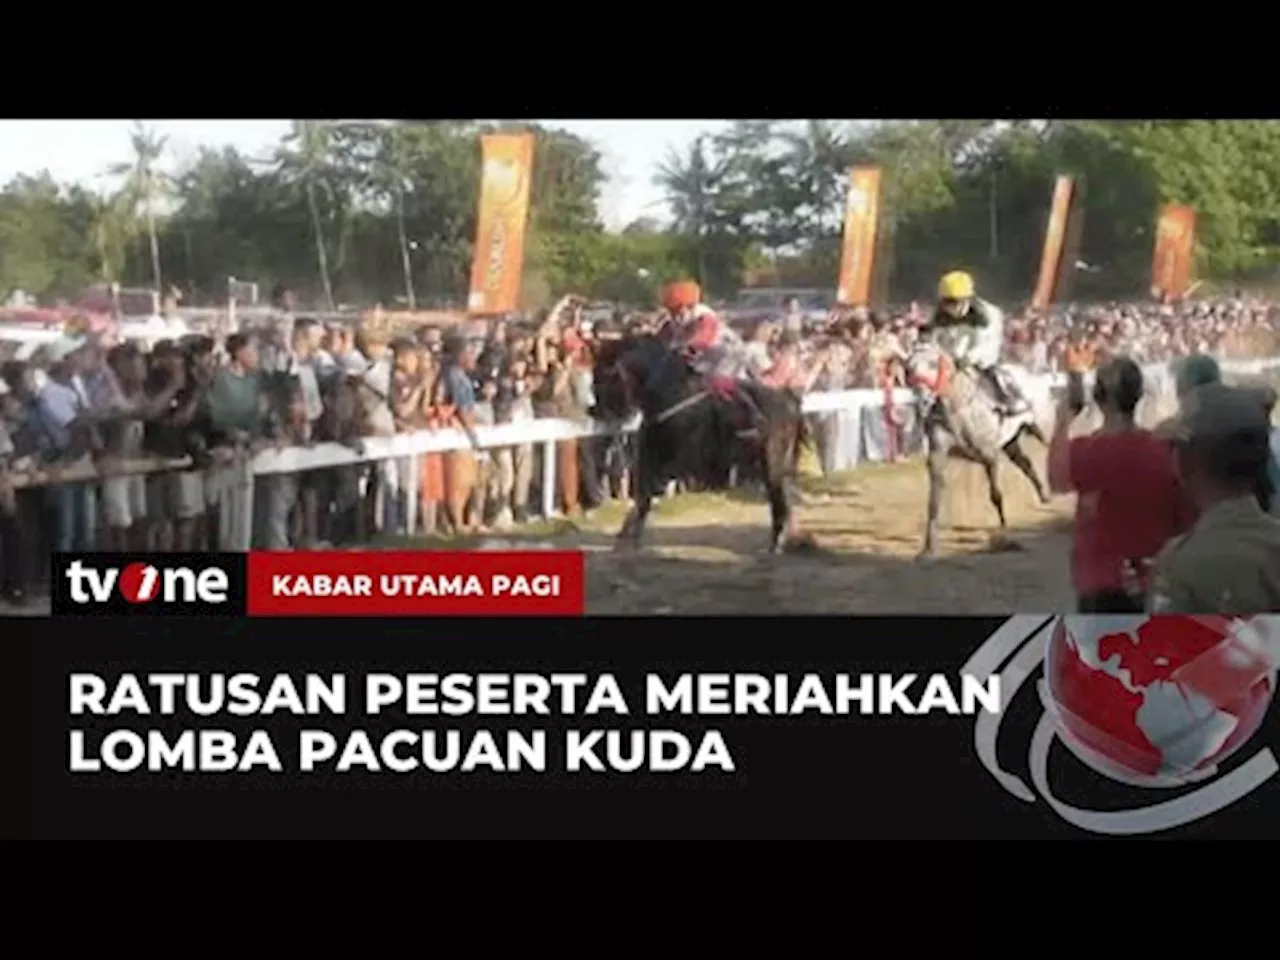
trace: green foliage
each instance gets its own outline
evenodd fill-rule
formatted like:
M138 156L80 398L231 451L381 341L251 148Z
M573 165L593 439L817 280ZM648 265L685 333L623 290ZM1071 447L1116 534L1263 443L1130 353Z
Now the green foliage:
M222 296L227 275L285 284L317 302L462 304L469 276L479 185L480 133L528 129L536 138L524 297L529 306L543 305L568 290L599 298L652 303L663 281L696 276L712 296L731 295L747 278L771 277L834 287L849 166L873 163L884 170L877 291L892 300L927 297L941 271L969 268L992 295L1020 301L1035 281L1054 176L1062 172L1078 178L1071 258L1092 265L1088 272L1067 271L1065 292L1077 297L1142 295L1147 289L1156 212L1162 203L1187 203L1197 210L1199 276L1224 283L1274 273L1280 258L1280 124L1270 121L1056 122L953 120L871 123L740 121L668 155L655 176L672 216L670 225L642 219L618 234L604 230L598 204L605 177L596 147L566 132L515 122L296 122L271 156L250 158L230 149L200 151L171 176L163 173L166 143L141 125L133 131L131 156L113 167L118 190L108 197L56 184L46 174L19 178L0 190L0 296L15 288L46 297L73 294L97 279L136 283L171 282L209 298Z

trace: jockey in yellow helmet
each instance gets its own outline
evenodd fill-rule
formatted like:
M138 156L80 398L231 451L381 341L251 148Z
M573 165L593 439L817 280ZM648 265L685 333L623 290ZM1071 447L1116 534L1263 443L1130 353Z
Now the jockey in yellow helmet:
M1030 407L1016 384L998 365L1004 345L1004 314L996 305L977 297L973 277L965 271L952 271L942 277L938 286L938 304L934 314L921 333L939 335L955 360L979 371L990 383L1004 411L1011 415L1023 412Z

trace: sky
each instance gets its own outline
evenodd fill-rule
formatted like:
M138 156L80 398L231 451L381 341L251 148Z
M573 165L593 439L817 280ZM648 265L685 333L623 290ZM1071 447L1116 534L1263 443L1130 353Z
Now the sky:
M609 180L603 191L601 209L607 225L616 230L642 216L666 217L669 213L652 181L658 166L670 148L681 152L699 136L725 127L723 120L539 120L539 124L562 128L592 141L602 153ZM129 143L130 120L4 120L0 122L0 184L19 174L34 174L46 169L58 180L102 187L111 182L104 172L114 163L127 161L131 154ZM146 122L169 140L168 164L175 165L194 155L198 147L229 145L251 155L266 155L288 127L288 120L174 120Z

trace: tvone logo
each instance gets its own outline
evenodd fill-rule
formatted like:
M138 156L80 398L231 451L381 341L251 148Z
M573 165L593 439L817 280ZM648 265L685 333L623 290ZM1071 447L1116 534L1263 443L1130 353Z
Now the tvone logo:
M147 604L152 602L221 604L226 602L229 588L228 574L216 566L197 571L187 567L165 568L142 562L131 563L122 569L97 569L76 560L70 563L65 574L68 581L70 598L77 604L108 603L116 593L129 604Z
M1112 835L1141 835L1177 828L1209 816L1241 800L1280 772L1280 767L1272 750L1264 748L1227 774L1219 776L1214 768L1205 769L1196 788L1175 798L1127 810L1099 811L1071 806L1054 795L1049 780L1049 758L1054 738L1060 736L1045 686L1041 680L1041 699L1046 705L1031 738L1028 755L1029 769L1035 793L1019 778L1002 769L997 758L997 746L1004 713L978 715L975 726L975 747L979 760L1005 791L1028 803L1035 802L1037 792L1059 817L1079 828L1093 833ZM961 671L980 683L996 673L1001 676L1002 708L1006 708L1042 664L1058 618L1020 614L1009 619L978 649ZM1187 787L1192 778L1173 782L1142 784L1153 787Z

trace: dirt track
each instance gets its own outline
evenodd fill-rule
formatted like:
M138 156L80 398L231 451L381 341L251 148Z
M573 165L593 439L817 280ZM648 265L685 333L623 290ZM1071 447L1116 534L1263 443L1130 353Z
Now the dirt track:
M918 562L927 490L924 464L916 461L890 466L871 466L831 480L807 485L798 512L802 528L815 536L817 552L774 557L761 552L767 538L767 507L755 497L714 495L680 497L656 507L646 545L639 555L613 552L612 537L620 522L621 508L606 508L577 528L544 541L588 550L588 611L593 614L1006 614L1011 611L1060 611L1069 600L1067 561L1070 539L1067 526L1074 498L1060 498L1050 507L1040 507L1026 482L1009 466L1004 481L1010 524L1008 543L992 540L998 529L980 470L961 463L953 463L939 558Z
M1007 462L1001 465L1010 528L1007 542L992 541L998 529L980 468L952 461L938 559L917 562L923 532L928 483L924 466L919 460L892 465L874 465L810 486L798 511L802 527L814 535L820 548L814 556L769 557L760 553L767 537L767 508L755 498L709 497L678 499L655 510L647 549L637 557L613 554L611 536L620 525L621 511L591 519L584 529L557 541L591 551L588 561L588 612L595 614L839 614L1006 615L1011 612L1055 612L1070 609L1072 602L1069 577L1070 525L1075 496L1056 497L1050 506L1040 507L1026 480ZM1173 412L1173 398L1151 396L1139 408L1139 420L1149 427ZM1280 367L1248 380L1280 387ZM1044 478L1044 451L1031 441L1029 452ZM1090 431L1100 424L1095 413L1076 424L1076 431Z

